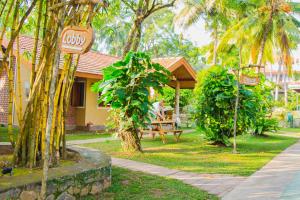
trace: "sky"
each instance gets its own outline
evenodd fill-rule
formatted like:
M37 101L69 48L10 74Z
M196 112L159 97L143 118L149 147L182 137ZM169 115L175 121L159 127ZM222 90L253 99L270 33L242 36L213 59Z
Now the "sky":
M190 40L191 41L197 46L201 46L209 44L211 40L210 36L210 32L206 31L205 28L205 23L203 19L201 19L195 24L190 27L190 28L182 30L183 29L176 28L176 32L178 33L182 33L185 38ZM300 47L295 51L293 53L294 55L298 55L300 58ZM300 3L300 0L295 0L292 2L296 2ZM178 9L177 7L178 11L182 5L178 5ZM296 16L300 21L300 16Z

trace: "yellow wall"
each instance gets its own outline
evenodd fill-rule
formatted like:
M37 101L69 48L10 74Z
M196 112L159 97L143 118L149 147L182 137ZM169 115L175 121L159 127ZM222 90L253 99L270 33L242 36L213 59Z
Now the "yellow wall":
M85 107L79 108L75 108L76 117L75 115L75 117L77 126L86 126L90 121L93 125L98 126L104 126L107 124L109 116L109 110L110 109L101 107L101 108L98 107L97 98L97 94L92 92L90 88L91 88L91 85L97 81L99 81L95 79L87 79L85 87L86 91L85 100ZM21 80L22 92L23 102L22 104L23 108L23 112L26 107L27 103L26 91L25 88L30 86L30 76L31 72L30 63L24 60L22 60L21 71ZM14 125L18 125L17 114L16 110L14 110ZM18 89L16 86L16 94L18 97Z
M109 115L109 110L110 109L101 107L101 108L98 107L97 98L98 95L90 90L91 86L91 85L97 81L96 79L87 79L86 90L86 117L85 115L86 124L91 122L93 125L98 126L104 126L107 124Z
M30 88L30 80L31 70L30 63L22 59L21 60L21 67L20 65L21 73L21 81L22 99L22 107L23 113L25 109L27 104L26 88ZM17 107L15 105L14 108L14 125L18 125L19 123L18 124L17 109L16 111ZM18 86L19 86L17 82L15 82L16 85L15 88L16 101L19 102L19 90ZM15 73L15 80L17 81L17 73ZM27 93L28 92L30 91L27 89ZM19 103L16 104L19 106Z
M76 126L86 126L85 119L85 115L86 117L85 112L85 108L75 108L75 113L76 117L75 115Z

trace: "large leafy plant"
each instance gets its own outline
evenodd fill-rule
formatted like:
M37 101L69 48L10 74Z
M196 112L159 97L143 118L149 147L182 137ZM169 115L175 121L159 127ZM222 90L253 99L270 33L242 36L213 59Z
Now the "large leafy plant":
M163 87L169 81L170 73L168 70L159 64L151 62L150 56L141 52L129 52L123 60L117 62L103 70L103 80L96 83L91 87L93 91L101 94L98 102L104 102L104 104L110 104L111 108L119 113L119 129L118 133L122 141L123 149L127 151L140 151L142 150L139 137L138 136L139 129L145 126L150 121L149 110L151 109L151 105L149 97L149 88L151 87L157 91L162 92Z
M257 111L255 114L253 126L253 130L252 134L257 135L261 135L268 131L277 131L278 129L278 121L275 119L270 117L274 106L274 101L271 92L274 88L274 84L273 84L267 80L266 79L264 75L260 75L260 82L257 86L253 87L251 87L251 89L254 93L257 105Z
M198 127L204 131L207 139L217 144L229 145L229 138L233 136L234 112L234 108L236 96L236 89L237 91L235 75L229 72L228 70L218 66L215 66L203 71L199 73L197 78L198 82L195 89L196 107L195 119ZM255 115L259 108L256 97L253 91L246 88L245 86L241 85L240 90L240 99L238 117L238 123L237 134L241 134L247 132L253 127Z

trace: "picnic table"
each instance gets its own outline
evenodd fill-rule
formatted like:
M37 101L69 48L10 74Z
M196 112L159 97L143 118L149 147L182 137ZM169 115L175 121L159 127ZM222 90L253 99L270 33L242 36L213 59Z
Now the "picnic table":
M176 121L170 120L158 121L152 121L150 125L151 128L147 129L144 129L140 131L140 139L142 139L145 132L146 133L152 134L152 138L154 139L157 132L159 134L164 144L167 142L165 135L170 132L173 133L175 138L176 142L178 142L183 131L181 130L176 129L175 122Z

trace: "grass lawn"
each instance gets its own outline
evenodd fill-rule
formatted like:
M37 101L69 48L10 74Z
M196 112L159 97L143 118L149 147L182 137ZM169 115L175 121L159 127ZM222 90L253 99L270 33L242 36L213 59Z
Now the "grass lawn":
M279 132L284 132L299 133L300 135L300 128L280 128Z
M13 176L20 176L34 173L40 171L42 171L42 168L36 168L32 169L23 167L16 167L18 168L13 168ZM4 162L7 162L11 163L12 161L12 155L0 155L0 165L1 169ZM73 165L75 161L67 160L61 160L60 162L60 166L69 166ZM10 166L5 166L8 167L12 167ZM5 183L1 183L0 185L3 184ZM10 175L6 175L4 176L8 176ZM0 187L1 189L1 185Z
M7 127L0 127L0 142L9 142L8 131L7 132ZM14 138L16 138L18 133L18 129L14 128L13 127Z
M140 172L135 172L119 168L114 167L112 170L112 186L107 190L103 194L103 199L126 200L139 200L141 199L146 200L155 199L164 200L162 199L170 200L177 199L175 200L197 199L201 200L208 199L218 199L216 196L210 195L206 192L205 192L176 180L150 175L145 174Z
M300 134L300 128L281 128L280 131L293 132L299 132Z
M71 133L66 135L66 139L70 141L71 140L83 140L90 139L105 138L110 137L113 135L109 133L85 132L83 131L77 131L73 133ZM9 140L8 136L7 127L0 127L0 142L9 142ZM18 133L18 129L16 128L13 129L14 133L14 137L16 138Z
M266 137L256 137L248 135L239 136L237 142L239 154L232 154L232 147L221 147L211 145L205 141L203 136L198 132L187 134L183 134L179 143L174 142L174 136L167 136L168 140L168 143L164 145L158 137L154 140L149 138L143 139L142 144L145 153L140 153L130 154L122 152L120 142L118 141L108 141L100 143L89 144L83 145L89 147L99 149L112 155L112 156L130 159L134 160L158 165L181 170L202 173L207 173L230 174L248 176L255 172L263 166L279 153L291 145L297 142L297 138L286 137L274 134L270 134Z
M300 128L281 128L278 132L278 134L280 134L293 137L300 137Z

